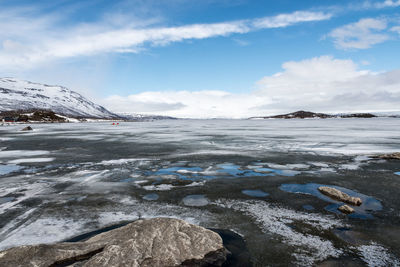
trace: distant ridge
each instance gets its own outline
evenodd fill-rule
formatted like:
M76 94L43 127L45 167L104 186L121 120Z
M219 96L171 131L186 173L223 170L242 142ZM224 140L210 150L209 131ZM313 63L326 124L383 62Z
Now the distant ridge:
M300 110L295 112L279 115L260 117L252 117L248 119L301 119L318 118L322 119L331 118L372 118L377 117L376 115L369 113L354 113L344 114L334 115L322 113L315 113L313 112Z

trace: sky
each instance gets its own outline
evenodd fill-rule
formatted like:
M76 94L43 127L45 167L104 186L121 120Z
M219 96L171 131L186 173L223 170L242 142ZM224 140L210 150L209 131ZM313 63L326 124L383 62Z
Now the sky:
M381 112L400 111L400 0L340 0L310 1L284 0L280 1L260 0L120 0L113 1L64 0L0 0L0 77L14 77L35 82L67 86L112 111L120 113L156 114L186 118L242 118L271 115L303 110L332 113L345 112Z

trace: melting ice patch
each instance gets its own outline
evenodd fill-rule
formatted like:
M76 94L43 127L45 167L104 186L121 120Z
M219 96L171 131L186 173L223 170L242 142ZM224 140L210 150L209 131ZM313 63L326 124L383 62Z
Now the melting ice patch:
M132 162L143 161L147 161L150 159L142 158L131 158L127 159L123 159L105 160L100 162L100 165L120 165L127 164Z
M44 242L51 243L59 241L69 236L72 236L78 232L84 231L84 223L87 222L83 220L71 219L43 218L33 221L29 221L19 227L8 233L6 237L0 243L0 249L2 250L14 246L39 244Z
M50 162L55 160L55 158L23 158L21 159L17 159L9 161L8 162L9 164L13 164L30 163L35 163L46 162Z
M144 200L153 201L158 200L159 196L159 195L155 193L150 193L152 194L147 194L144 196L143 197Z
M17 165L12 164L8 164L6 165L0 164L0 175L5 175L18 171L22 169L22 167Z
M363 261L367 263L368 266L380 267L380 266L384 267L385 266L400 266L400 261L385 248L377 244L373 243L372 244L359 246L358 249L360 251Z
M27 157L36 156L47 155L51 153L49 151L39 150L3 150L1 151L0 152L0 158L4 158Z
M296 250L293 256L297 259L296 265L311 266L316 262L324 260L331 257L336 258L343 253L341 249L335 248L331 241L324 239L320 236L299 232L294 229L291 224L299 221L314 228L319 232L329 230L336 227L343 226L342 222L330 216L325 216L317 214L310 214L296 211L284 208L275 207L262 201L241 201L221 199L213 203L224 208L229 208L243 213L255 219L265 233L272 233L277 235L281 238L283 242L295 247Z
M203 195L188 195L182 200L185 205L188 206L194 206L198 207L201 206L205 206L209 204L209 200Z

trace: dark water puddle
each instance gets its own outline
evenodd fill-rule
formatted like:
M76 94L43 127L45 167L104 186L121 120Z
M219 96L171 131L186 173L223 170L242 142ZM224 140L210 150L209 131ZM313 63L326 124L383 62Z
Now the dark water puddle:
M297 175L301 173L300 171L290 170L285 170L275 169L263 167L261 168L259 168L255 169L255 171L268 174L272 174L284 176L293 176Z
M231 178L241 177L245 177L264 176L274 176L274 174L272 173L267 173L257 172L253 170L247 169L243 169L238 165L237 165L230 163L223 163L225 164L220 164L216 166L220 169L216 172L220 173L229 174Z
M382 210L382 205L380 201L374 198L354 191L349 189L337 186L331 185L327 185L312 183L306 184L281 184L280 189L286 192L308 194L315 196L322 200L333 203L325 207L325 210L339 214L342 214L337 208L345 203L333 199L321 193L318 189L321 186L327 186L335 188L351 196L361 198L362 202L362 206L351 206L356 211L348 216L352 218L366 219L370 219L374 217L369 212Z
M13 164L9 164L3 165L5 164L0 164L0 175L6 175L20 170L24 167Z
M344 228L338 228L334 230L333 231L334 236L335 235L342 240L352 245L364 245L369 244L370 241L368 237L364 234L363 233L352 230L353 229L342 227Z
M217 169L215 175L207 175L207 171L200 167L186 167L182 166L168 167L160 169L156 171L149 171L142 173L146 176L172 176L176 178L176 179L197 181L200 180L210 180L218 178L231 178L254 177L259 177L274 176L278 175L283 176L294 176L301 173L300 171L290 170L284 170L260 167L252 169L243 168L242 166L230 163L224 163L216 165Z
M196 207L205 206L209 204L209 200L203 195L189 195L185 197L184 197L182 201L183 201L184 205L188 206L192 206Z
M155 193L150 193L152 194L148 194L144 196L143 197L144 200L153 201L157 200L159 199L159 195Z
M302 207L306 210L310 211L316 209L311 205L303 205Z
M14 197L1 197L0 200L0 204L4 204L5 203L14 201L16 198Z
M249 196L256 197L265 197L269 195L269 193L267 193L261 190L242 190L242 193Z
M222 238L224 247L232 254L229 254L226 261L222 266L225 267L241 267L246 266L250 267L252 266L250 254L248 250L245 242L243 238L239 235L230 230L209 228L209 230L213 231L219 234Z

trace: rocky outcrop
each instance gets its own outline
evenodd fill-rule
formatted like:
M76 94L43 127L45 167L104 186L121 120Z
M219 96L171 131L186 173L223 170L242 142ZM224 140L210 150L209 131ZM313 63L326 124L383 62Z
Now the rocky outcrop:
M339 207L338 210L342 212L342 213L349 214L353 213L354 211L354 209L347 205L343 205Z
M14 110L12 111L8 111L0 112L0 117L9 118L7 119L11 122L66 122L66 119L57 115L52 111L50 110Z
M323 113L315 113L313 112L300 110L295 112L284 114L272 116L258 117L252 117L248 119L298 119L319 118L323 119L330 118L372 118L377 117L376 115L369 113L361 113L341 114L337 114L335 115Z
M139 220L117 229L102 233L82 242L68 243L68 242L46 245L21 246L0 252L0 266L97 266L222 266L226 259L227 253L220 236L216 233L199 226L193 225L181 220L168 218L156 218L147 220Z
M397 153L385 154L381 155L373 156L373 158L386 159L392 160L390 159L400 160L400 152L395 152Z
M362 200L360 198L356 197L352 197L345 193L335 188L323 186L322 186L317 189L321 192L321 193L330 197L337 200L353 205L359 206L362 204Z
M298 111L291 113L286 114L271 116L263 117L261 118L267 119L271 118L278 119L293 119L297 118L301 119L310 118L329 118L334 117L334 116L322 113L316 113L308 111L306 111L300 110L302 111Z
M339 116L342 118L373 118L377 117L376 115L369 113L354 113L350 114L345 114Z
M30 126L26 126L28 127L24 127L21 131L31 131L34 129Z

